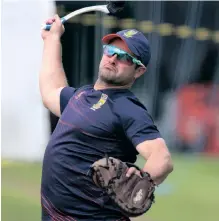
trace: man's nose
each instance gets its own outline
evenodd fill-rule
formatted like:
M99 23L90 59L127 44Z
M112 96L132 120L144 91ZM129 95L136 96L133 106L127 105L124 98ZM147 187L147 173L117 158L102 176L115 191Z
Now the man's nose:
M117 59L117 54L114 54L114 55L110 57L110 62L113 64L115 64Z

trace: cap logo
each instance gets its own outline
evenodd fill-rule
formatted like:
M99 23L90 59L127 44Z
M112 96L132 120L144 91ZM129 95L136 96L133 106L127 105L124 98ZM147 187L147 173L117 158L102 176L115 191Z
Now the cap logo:
M134 35L138 33L138 31L134 30L130 30L124 33L124 35L125 37L130 38L134 36Z

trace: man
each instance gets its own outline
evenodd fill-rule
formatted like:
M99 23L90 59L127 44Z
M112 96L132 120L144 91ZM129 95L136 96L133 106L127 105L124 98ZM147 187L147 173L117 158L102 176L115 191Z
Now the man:
M135 30L126 30L103 37L103 55L99 67L99 75L95 84L77 88L69 88L62 65L60 37L65 31L57 14L53 19L49 19L47 23L52 24L51 31L42 31L42 37L44 41L44 47L42 65L40 76L40 89L44 106L60 118L46 149L43 163L41 192L42 212L42 220L85 220L89 221L96 220L114 221L119 220L128 220L102 190L95 186L88 172L92 163L102 158L107 154L123 161L135 163L137 154L141 155L147 160L143 170L149 173L157 185L163 182L173 168L170 154L160 134L147 110L129 90L136 79L144 74L150 58L150 52L147 40L142 33ZM132 167L127 171L127 176L138 172Z

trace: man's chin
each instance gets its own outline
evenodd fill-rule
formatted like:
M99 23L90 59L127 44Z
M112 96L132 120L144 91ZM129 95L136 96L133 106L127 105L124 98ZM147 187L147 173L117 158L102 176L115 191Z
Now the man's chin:
M115 78L115 73L109 70L101 73L99 74L101 75L99 75L101 79L101 80L106 81L115 81L116 79L115 80L116 76Z
M99 76L100 80L106 84L113 86L122 86L124 85L123 82L119 81L120 80L116 77L116 73L114 71L110 70L107 71L101 72L100 71Z

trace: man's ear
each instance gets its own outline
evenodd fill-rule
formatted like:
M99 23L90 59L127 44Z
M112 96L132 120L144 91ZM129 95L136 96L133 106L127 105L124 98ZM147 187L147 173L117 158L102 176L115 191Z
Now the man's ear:
M138 66L140 67L136 68L135 73L135 79L136 79L143 75L147 70L147 68L142 66Z

